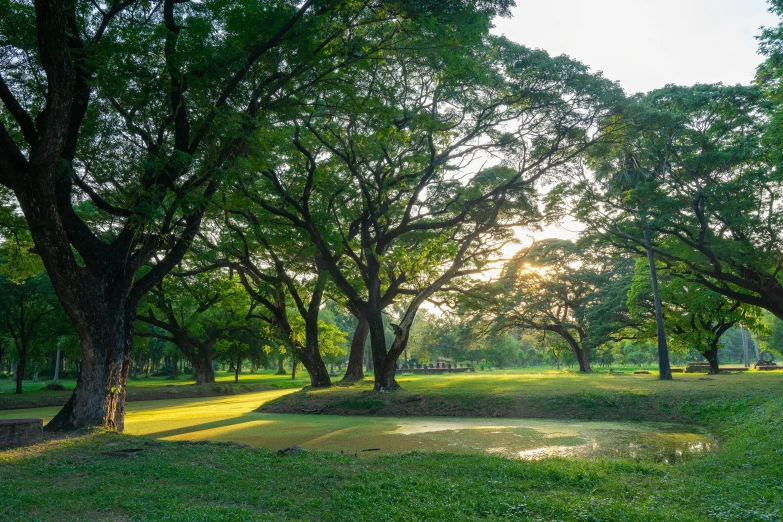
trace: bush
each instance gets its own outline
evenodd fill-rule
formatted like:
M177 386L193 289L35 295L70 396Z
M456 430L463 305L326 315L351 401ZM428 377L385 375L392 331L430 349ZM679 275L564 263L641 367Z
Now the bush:
M66 391L67 389L66 387L61 384L57 382L49 382L42 387L41 390L60 391Z
M159 367L156 371L152 373L152 376L157 377L171 377L174 373L174 367L168 364L164 364Z

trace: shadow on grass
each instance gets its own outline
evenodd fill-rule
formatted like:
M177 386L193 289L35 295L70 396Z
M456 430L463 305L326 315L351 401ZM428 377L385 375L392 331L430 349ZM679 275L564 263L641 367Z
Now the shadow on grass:
M238 425L247 423L257 421L258 417L248 413L239 416L221 420L192 425L161 431L144 433L144 436L156 438L163 438L170 437L225 427Z

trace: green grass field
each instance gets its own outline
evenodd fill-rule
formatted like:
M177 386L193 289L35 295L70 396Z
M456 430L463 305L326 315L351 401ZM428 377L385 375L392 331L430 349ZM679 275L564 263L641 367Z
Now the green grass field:
M240 374L238 384L234 384L234 374L230 372L216 372L216 383L196 386L192 376L182 375L177 379L162 377L156 377L129 379L127 383L127 396L129 401L195 397L204 397L280 389L298 389L309 383L309 378L305 372L298 373L296 379L291 379L290 375L275 375L270 371ZM65 387L67 391L54 391L42 389L48 382L23 381L23 394L19 395L15 394L15 382L10 379L0 379L0 410L52 406L61 406L67 401L76 385L76 380L61 380L57 382Z
M626 420L644 420L702 423L702 406L723 399L745 400L764 397L783 397L783 372L750 372L714 375L698 374L677 374L672 381L659 381L656 374L642 375L600 372L589 374L553 370L541 372L511 370L447 375L402 375L397 378L403 391L391 394L377 394L372 391L372 382L368 380L350 387L337 386L321 390L306 389L265 405L262 411L275 412L322 411L326 413L396 415L444 415L451 416Z
M643 458L548 458L530 462L485 455L411 452L367 458L316 451L279 458L273 451L220 443L167 442L152 437L94 432L0 453L0 520L437 520L644 521L783 520L783 373L676 377L672 382L658 382L653 375L579 375L551 372L538 374L495 371L466 376L402 376L403 393L378 395L368 391L368 384L322 391L303 391L284 395L267 404L280 407L296 397L326 405L343 403L342 408L358 413L369 409L374 413L414 405L427 413L443 405L456 405L452 415L478 408L477 403L494 406L499 417L521 412L543 412L557 403L562 406L557 418L597 418L660 403L654 410L640 410L636 416L659 421L664 411L672 418L701 425L720 441L718 451L670 465ZM186 416L184 410L169 409L160 401L150 404L151 422ZM143 448L137 456L123 459L101 453L127 448ZM180 423L204 421L196 417L190 420L179 418ZM420 396L411 403L402 398Z

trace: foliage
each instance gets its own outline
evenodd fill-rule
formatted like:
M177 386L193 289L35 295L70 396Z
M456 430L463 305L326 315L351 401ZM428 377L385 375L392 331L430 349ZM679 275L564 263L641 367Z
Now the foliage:
M645 254L642 230L650 230L656 259L666 268L732 300L765 308L776 314L783 313L780 300L783 288L779 268L782 217L778 203L783 190L779 174L773 166L765 138L769 132L769 102L759 87L728 86L718 85L670 86L633 98L614 123L619 129L616 140L592 149L589 162L596 175L583 175L572 187L575 215L606 242L639 255Z

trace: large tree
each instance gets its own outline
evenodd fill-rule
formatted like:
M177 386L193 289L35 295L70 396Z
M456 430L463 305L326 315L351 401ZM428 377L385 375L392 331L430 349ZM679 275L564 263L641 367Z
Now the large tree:
M174 344L191 363L195 372L196 384L215 383L213 364L219 342L227 340L240 330L248 327L248 316L253 314L248 298L236 279L230 280L227 271L210 271L190 276L168 277L154 288L142 302L136 318L152 327L137 333L136 336L158 338Z
M520 328L525 330L554 333L563 339L574 354L582 372L590 372L590 354L592 349L621 336L623 330L631 324L631 317L626 305L626 295L631 284L634 263L626 256L617 256L615 252L603 252L588 240L576 242L569 240L550 239L537 242L514 257L506 266L499 279L462 296L463 304L474 310L475 315L498 331Z
M375 54L406 30L417 30L408 23L412 15L426 21L432 35L459 34L458 27L475 14L483 20L508 6L503 2L344 2L330 1L194 2L178 0L146 1L29 0L0 3L0 183L13 191L29 225L37 252L42 258L58 296L80 335L82 350L81 376L72 397L46 429L69 429L90 424L123 429L125 391L137 304L182 258L198 228L211 198L260 132L280 124L279 114L294 110L324 77L341 74L348 64ZM78 210L87 201L88 216Z
M258 155L256 162L260 177L245 181L245 193L274 193L275 199L255 201L270 214L306 233L319 252L322 262L352 310L368 323L377 391L396 389L395 372L398 358L406 347L411 326L420 306L450 282L480 271L513 237L512 226L531 226L540 220L535 203L535 184L547 175L567 171L579 154L603 136L599 122L609 114L620 91L608 81L589 74L584 66L565 57L551 58L545 53L522 48L500 38L478 43L466 53L423 57L403 53L358 71L353 82L328 90L311 115L289 133L289 145L273 157ZM389 347L384 330L383 309L404 298L405 306ZM479 162L497 164L482 169Z
M695 350L707 360L710 366L710 373L720 373L718 354L722 336L736 325L740 324L754 329L759 319L759 309L728 298L703 286L692 282L675 271L662 271L661 276L661 296L664 324L675 346L685 350ZM656 337L656 324L653 309L649 268L645 261L640 261L637 265L633 284L628 293L628 307L632 314L641 320L635 325L639 339L652 339Z
M769 125L769 102L758 87L698 85L692 87L667 87L635 98L614 121L623 128L615 141L593 151L592 163L596 174L586 173L574 187L576 216L605 240L630 252L645 256L644 230L649 231L654 258L664 268L731 300L766 309L783 318L783 248L783 214L780 203L783 192L783 180L774 164L775 151L779 144L763 141L772 134Z

